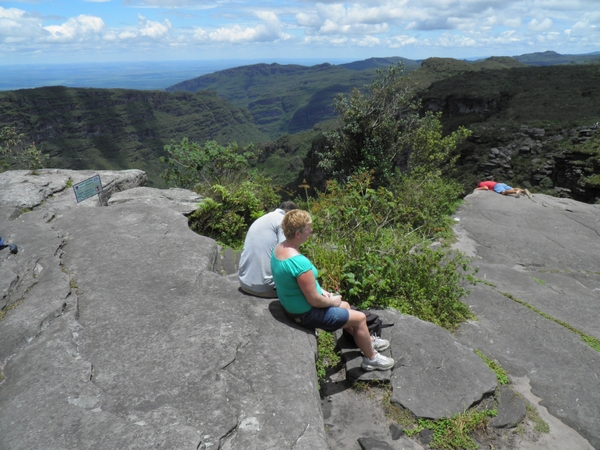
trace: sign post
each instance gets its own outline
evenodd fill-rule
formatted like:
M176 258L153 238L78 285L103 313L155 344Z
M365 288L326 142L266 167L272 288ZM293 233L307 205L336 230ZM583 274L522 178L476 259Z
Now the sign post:
M103 189L99 174L92 177L74 185L73 186L74 191L76 199L78 203L94 195L100 194Z

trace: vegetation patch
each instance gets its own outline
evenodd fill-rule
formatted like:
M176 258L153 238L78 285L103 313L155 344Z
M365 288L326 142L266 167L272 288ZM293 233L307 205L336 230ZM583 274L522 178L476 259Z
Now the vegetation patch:
M316 364L316 368L319 386L324 382L328 369L337 367L340 363L341 359L339 353L336 349L335 337L333 333L321 330L317 330L317 352L318 354Z
M25 299L20 299L20 300L8 305L0 311L0 321L3 320L7 313L8 312L14 309L20 305L23 301Z
M444 248L430 248L441 230L448 230L451 225L448 215L455 203L451 184L439 178L421 179L403 178L391 189L380 187L376 189L370 187L370 174L353 176L345 186L337 182L329 182L327 190L310 201L309 209L313 216L315 235L305 245L305 251L320 270L320 279L326 289L341 293L347 301L361 309L390 307L450 329L475 316L460 299L468 292L463 286L469 268L467 259Z
M508 377L508 373L503 369L497 361L492 360L487 357L479 350L474 350L484 361L488 366L496 375L499 384L504 385L509 384L510 382Z
M530 277L532 280L540 284L545 286L546 284L546 282L540 279L534 277Z
M476 409L472 409L464 413L455 415L450 418L443 418L436 420L418 419L417 427L404 431L407 435L411 436L424 430L428 429L433 431L433 439L429 446L432 448L444 449L451 450L476 449L479 447L470 436L473 432L486 429L488 418L496 416L498 411L496 409L480 411Z

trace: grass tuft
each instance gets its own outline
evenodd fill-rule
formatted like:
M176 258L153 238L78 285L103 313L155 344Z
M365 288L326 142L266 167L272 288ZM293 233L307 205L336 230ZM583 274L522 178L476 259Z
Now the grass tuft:
M492 360L488 358L479 350L474 350L484 361L488 366L496 375L499 384L504 385L509 384L510 382L508 377L508 373L503 369L497 361Z

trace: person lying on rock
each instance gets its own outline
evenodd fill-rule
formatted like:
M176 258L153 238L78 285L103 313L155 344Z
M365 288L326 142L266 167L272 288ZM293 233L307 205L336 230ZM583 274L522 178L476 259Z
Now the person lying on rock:
M274 248L278 243L284 241L285 237L281 228L281 223L286 212L299 207L289 200L280 204L278 208L273 211L262 216L253 222L247 233L238 268L238 275L241 289L245 292L252 295L265 298L276 298L277 294L271 272L271 254Z
M515 198L519 198L521 193L525 193L529 199L531 195L527 189L517 188L512 188L506 184L493 181L483 181L478 183L478 187L475 188L475 191L480 190L490 190L503 195L508 195L515 194Z
M371 337L367 326L365 313L350 309L350 305L342 299L341 295L333 294L322 289L317 280L318 272L310 260L300 253L299 248L312 234L312 218L307 211L297 209L286 213L282 223L285 240L276 246L271 257L271 268L280 302L287 316L300 326L311 329L318 328L329 332L344 328L353 336L356 343L364 355L361 366L366 371L391 369L395 364L394 360L379 353L389 347L389 341L376 337Z

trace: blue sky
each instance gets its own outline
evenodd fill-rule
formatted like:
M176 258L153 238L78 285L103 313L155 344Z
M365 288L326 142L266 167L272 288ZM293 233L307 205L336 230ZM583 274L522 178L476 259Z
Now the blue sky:
M272 61L288 59L359 60L371 57L398 56L414 59L434 57L470 58L484 56L509 56L551 50L564 54L579 54L600 51L600 0L414 0L337 2L329 0L270 1L206 0L60 0L0 1L0 65L6 64L240 59Z

